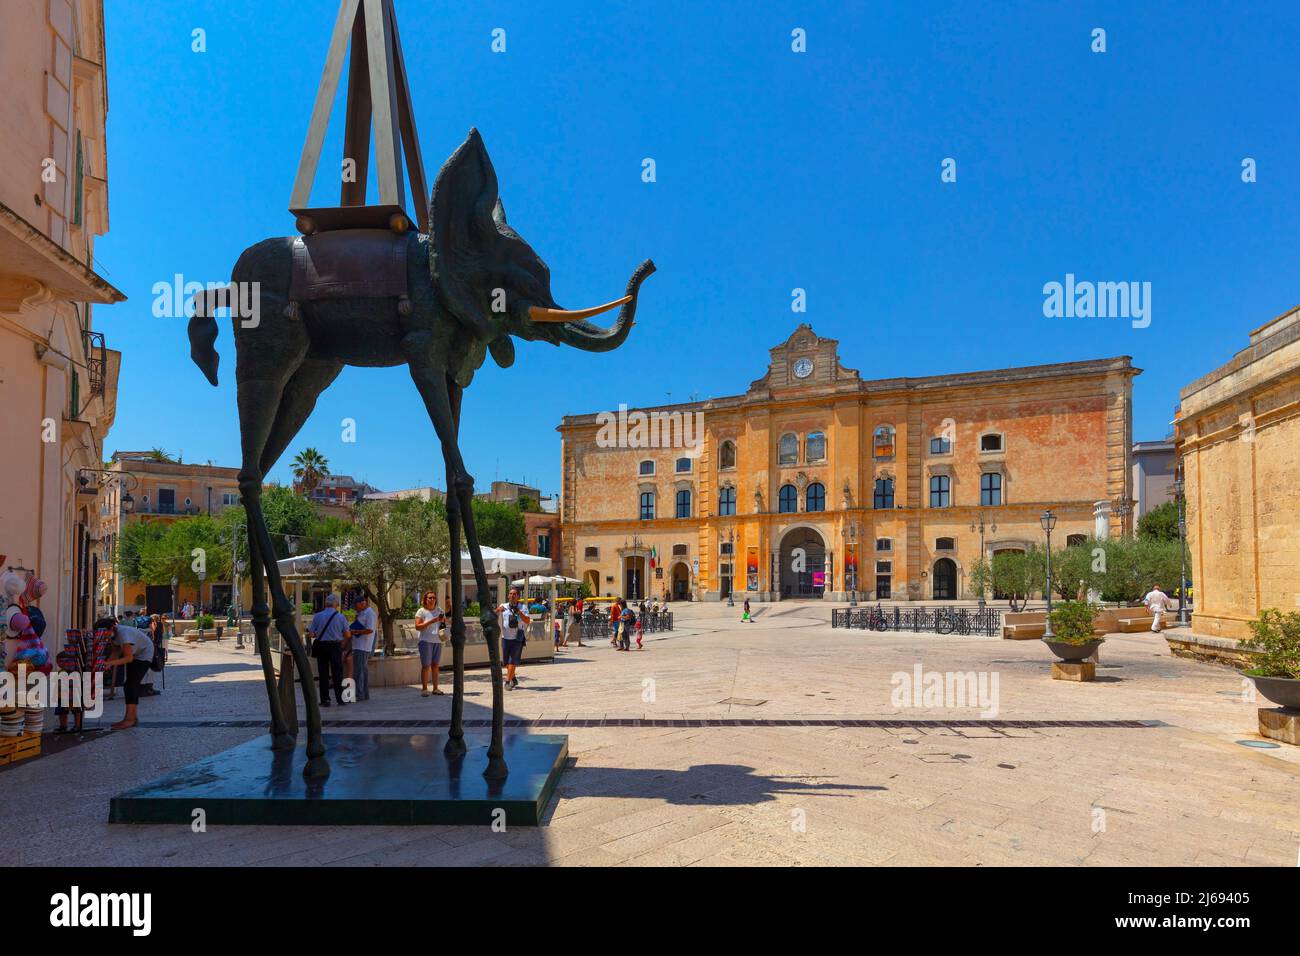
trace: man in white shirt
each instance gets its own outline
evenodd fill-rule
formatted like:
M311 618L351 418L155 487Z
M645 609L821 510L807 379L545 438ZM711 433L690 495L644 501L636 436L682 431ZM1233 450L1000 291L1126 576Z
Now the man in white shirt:
M526 642L526 629L531 622L525 603L521 602L519 588L511 588L508 601L496 608L501 631L501 642L503 658L506 668L505 689L514 689L519 685L515 673L522 656L523 649Z
M352 671L357 701L369 700L368 669L368 661L374 649L377 626L377 613L364 595L355 604L356 616L351 628Z
M1144 604L1153 616L1153 623L1151 629L1152 633L1160 633L1162 615L1168 611L1172 603L1170 599L1162 590L1157 583L1143 599Z

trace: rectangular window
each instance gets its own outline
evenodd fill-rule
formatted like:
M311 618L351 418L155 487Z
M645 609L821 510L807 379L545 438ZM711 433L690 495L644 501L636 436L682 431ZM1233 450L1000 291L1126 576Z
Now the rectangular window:
M586 547L584 550L584 557L588 560L594 560L598 559L599 551L598 547Z
M891 575L887 574L879 575L876 576L876 590L875 595L876 599L881 600L890 599L892 594Z
M175 493L174 489L160 488L157 496L158 514L175 514Z
M930 508L944 508L950 506L950 477L945 475L937 475L930 478Z
M539 534L537 540L537 555L540 557L550 557L551 553L550 548L550 534Z
M886 560L878 560L876 563L876 568L877 574L892 574L892 561Z
M240 504L240 496L238 492L222 492L222 505L226 507L233 506Z
M1003 435L994 433L981 436L980 443L980 448L981 452L997 452L1003 450Z
M888 552L892 551L892 539L886 538L878 538L876 541L876 550L880 552Z
M655 497L653 492L645 492L640 495L640 501L639 516L641 520L653 520L655 517Z
M998 473L983 473L981 479L980 504L986 506L996 506L1002 504L1002 475Z
M951 453L951 443L948 439L941 437L935 437L930 439L930 453L934 455L943 455Z

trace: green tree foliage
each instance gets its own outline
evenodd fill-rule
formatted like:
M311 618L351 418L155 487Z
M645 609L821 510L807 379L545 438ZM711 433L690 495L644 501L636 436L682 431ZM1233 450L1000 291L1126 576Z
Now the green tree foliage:
M1053 594L1068 600L1077 600L1081 582L1085 593L1096 590L1103 602L1136 603L1157 583L1171 595L1178 586L1181 564L1178 542L1152 537L1093 539L1052 553ZM970 574L971 590L978 595L984 587L1000 599L1012 599L1017 603L1042 594L1046 580L1045 551L1032 547L1028 552L1005 552L994 555L992 562L976 561Z
M389 591L400 585L405 591L430 589L451 571L448 531L441 509L431 502L409 499L392 502L364 502L356 508L354 521L346 533L327 553L327 563L339 578L362 589L374 604L380 618L385 652L391 654L395 649L394 622L401 609L401 598L391 605Z
M1029 597L1042 591L1046 581L1044 552L1032 546L1028 551L1005 551L994 554L991 561L979 558L971 569L971 588L977 594L991 592L995 599L1012 601L1013 605L1022 606Z
M207 581L229 579L231 574L231 553L227 544L221 540L217 520L204 515L179 520L169 525L162 536L144 543L140 549L139 580L155 585L168 584L174 575L183 584L195 586L199 583L200 568Z
M311 446L300 451L293 460L292 472L305 494L309 493L319 485L322 479L330 475L328 459L316 449Z
M1250 622L1252 638L1241 642L1242 646L1259 651L1260 655L1257 666L1247 673L1259 676L1300 679L1300 612L1284 612L1271 608L1263 611L1258 620Z
M1055 640L1071 644L1086 644L1096 639L1093 628L1093 622L1099 609L1094 605L1086 601L1068 600L1054 608L1050 616Z
M489 501L475 498L472 503L475 528L481 545L515 551L525 551L527 542L523 511L515 503Z
M1152 539L1162 541L1178 541L1178 510L1175 502L1168 501L1150 510L1139 518L1137 526L1137 535L1139 539Z
M114 561L116 571L126 581L143 581L141 565L144 551L151 545L165 536L168 526L165 522L136 521L126 524L116 542Z
M350 526L350 522L336 516L321 516L311 502L295 494L285 486L273 484L265 487L262 496L263 515L278 560L290 557L287 536L291 537L295 544L294 553L299 555L324 550L341 538ZM246 530L247 518L243 505L227 507L218 518L222 538L227 544L236 537L241 539L238 552L242 560L247 560Z

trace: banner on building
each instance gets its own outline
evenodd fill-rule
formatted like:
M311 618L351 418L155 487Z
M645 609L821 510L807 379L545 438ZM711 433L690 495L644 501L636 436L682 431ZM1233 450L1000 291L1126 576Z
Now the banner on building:
M747 583L746 588L750 591L759 591L758 547L747 547L746 568L746 579Z

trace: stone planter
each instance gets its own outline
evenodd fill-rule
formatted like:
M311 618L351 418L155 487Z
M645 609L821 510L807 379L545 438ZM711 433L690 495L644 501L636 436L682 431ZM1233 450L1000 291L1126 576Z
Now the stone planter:
M1287 678L1255 676L1249 675L1254 682L1257 691L1268 700L1286 709L1300 712L1300 680Z
M1080 662L1092 657L1103 641L1099 639L1080 644L1076 644L1050 640L1043 637L1043 642L1060 660L1068 662Z

